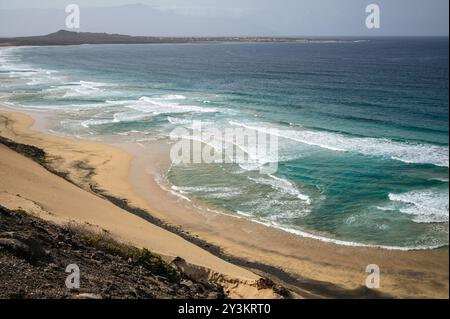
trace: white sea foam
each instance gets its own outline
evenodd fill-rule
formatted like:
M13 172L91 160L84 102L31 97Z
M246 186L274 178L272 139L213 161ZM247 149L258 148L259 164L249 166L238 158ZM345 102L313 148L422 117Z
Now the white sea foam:
M187 193L198 192L230 192L239 191L239 188L235 187L221 186L172 186L173 189L183 192Z
M400 246L379 245L371 244L367 244L356 242L341 240L317 235L300 230L284 226L277 223L273 221L263 220L253 220L256 222L264 225L270 227L276 228L299 236L312 239L343 246L357 247L378 248L388 250L410 251L413 250L425 250L436 249L445 245L434 245Z
M173 94L168 94L170 95L165 95L159 98L159 99L172 100L184 100L187 98L183 95Z
M173 117L168 116L167 119L169 123L176 125L183 125L190 124L192 122L191 120L179 118Z
M408 251L419 250L427 250L434 249L445 246L445 244L427 245L405 246L394 246L386 245L368 244L357 242L336 239L315 234L302 230L279 224L273 216L270 220L262 218L258 219L250 212L239 210L235 212L240 216L248 218L252 221L266 226L282 230L289 233L302 237L343 246L356 247L378 248L388 250ZM190 193L187 191L202 190L206 190L206 188L200 187L182 187L172 186L172 190L176 191L174 195L190 201L183 193ZM385 229L386 225L379 225L379 228ZM295 215L298 217L298 210Z
M24 81L27 85L31 86L43 84L48 84L60 82L65 78L60 75L56 75L57 71L33 67L33 66L23 63L14 53L19 50L24 48L8 48L6 49L0 49L0 70L2 73L6 73L9 77L18 79Z
M403 213L413 216L413 221L420 223L428 223L449 222L449 195L448 191L438 190L425 190L421 191L413 191L405 193L395 194L389 194L389 200L400 203L404 206L398 210Z
M146 118L163 114L190 113L196 113L215 112L216 110L211 108L207 108L190 105L183 105L176 103L165 101L168 100L174 100L173 96L170 98L151 98L143 96L137 100L106 100L105 103L101 103L78 105L81 108L100 108L108 106L120 106L133 111L128 111L118 112L113 115L113 119L96 120L94 119L85 121L81 123L84 127L114 123L136 121L141 120ZM79 85L72 87L63 86L49 90L65 90L69 89L72 93L65 93L66 97L73 93L74 95L79 94L91 95L102 87L109 85L105 83L89 82L80 81ZM171 117L168 117L167 120L173 124L187 124L191 121ZM182 99L180 95L175 99Z
M88 128L92 126L101 125L107 124L116 123L117 121L113 119L112 120L108 119L91 119L81 122L81 125L84 127Z
M440 181L438 182L448 183L449 181L449 179L447 178L432 178L429 180Z
M182 194L188 194L203 193L209 198L224 199L231 198L242 195L242 190L237 187L230 187L222 186L218 187L210 186L202 186L190 187L188 186L184 187L176 186L172 186L172 189L181 193Z
M181 199L186 201L191 202L191 200L187 197L181 194L180 193L170 189L168 189L165 187L160 185L160 187L164 190Z
M407 163L424 164L430 164L445 167L449 167L449 151L448 147L426 144L399 142L382 138L369 138L349 137L341 134L326 132L307 130L292 130L278 129L276 135L282 138L292 140L301 143L327 149L334 151L349 152L353 152L371 156L378 156L387 157ZM238 122L230 121L230 124L263 132L267 134L274 133L270 131L267 124L256 124L250 125Z
M175 195L175 196L180 198L186 201L191 202L191 200L187 197L181 194L181 192L177 191L172 187L170 188L172 189L168 189L160 184L159 186L165 190L169 192L173 195Z
M113 117L116 122L130 122L142 120L149 117L153 116L154 115L139 112L135 112L131 111L133 112L119 112L114 114Z
M311 200L309 196L302 194L294 184L288 180L269 174L268 176L269 178L263 176L258 178L248 177L248 179L254 182L270 186L274 189L298 198L307 204L311 204Z
M163 114L180 113L203 113L216 112L217 110L212 108L208 108L191 105L185 105L174 102L144 96L137 100L132 103L123 105L126 107L146 113L151 113L155 115Z
M252 215L251 213L238 210L239 211L236 211L237 214L245 217L253 217L253 213Z
M179 198L188 202L191 202L191 200L187 197L182 194L181 193L181 192L175 190L173 187L169 188L166 187L162 177L158 175L159 176L155 176L155 180L159 187L165 191Z
M77 97L90 96L97 96L105 92L105 88L112 86L107 83L88 81L79 81L77 82L67 82L62 85L53 86L50 88L45 90L44 93L55 94L61 94L63 98ZM111 95L112 91L109 91L107 93Z

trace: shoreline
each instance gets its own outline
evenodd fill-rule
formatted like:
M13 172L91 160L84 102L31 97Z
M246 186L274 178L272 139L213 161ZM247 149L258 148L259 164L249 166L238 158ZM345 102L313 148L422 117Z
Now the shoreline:
M31 133L33 129L39 131L43 128L36 124L32 127L32 121L18 120L16 115L10 115L17 121L23 121L16 133L17 142L34 145L47 151L55 157L59 171L69 171L69 178L84 189L91 189L91 182L98 186L104 193L117 199L126 199L128 205L150 212L152 216L171 226L180 229L210 250L216 250L213 254L258 273L266 273L300 291L305 290L310 291L312 295L331 297L346 296L377 296L406 297L427 297L448 298L448 247L435 250L419 251L391 251L375 248L341 246L295 235L242 218L202 210L192 202L188 204L163 190L154 179L166 165L164 144L153 145L151 153L136 146L113 145L122 149L121 161L101 163L94 149L110 152L110 146L92 142L74 141L42 133ZM367 275L364 268L369 264L378 264L383 275L381 290L369 291L364 286L364 281ZM80 154L74 144L91 143L95 154ZM58 148L61 144L70 145L73 153ZM75 167L69 163L77 162L90 165ZM83 162L79 162L81 157L86 157Z
M371 248L396 251L414 251L442 249L448 249L450 245L422 246L399 246L376 244L372 244L334 238L309 231L288 227L268 221L253 219L247 216L232 212L219 207L212 207L212 204L203 202L192 197L188 197L171 188L170 182L162 176L167 173L171 166L169 155L171 144L170 140L160 140L152 142L146 142L147 146L137 141L134 143L118 143L107 140L95 140L85 140L90 142L109 145L115 148L121 149L131 156L130 165L131 172L135 166L135 174L130 173L128 179L133 189L133 196L137 191L139 199L145 199L147 196L147 190L142 188L156 189L164 191L164 197L178 200L183 199L189 203L183 202L186 208L197 211L202 211L202 214L221 215L260 224L266 227L283 231L306 239L310 239L345 247L366 248ZM33 119L33 123L30 129L46 134L54 135L62 138L77 141L84 141L81 138L63 134L49 129L49 122L52 118L44 111L39 111L23 110L15 108L11 108L12 111L23 112ZM156 210L151 213L157 214L159 218L165 219L167 216L158 212L161 210ZM144 181L145 185L143 185L142 176L143 171L151 181ZM127 200L131 194L127 194ZM151 205L151 201L146 204Z
M0 205L10 209L22 209L42 219L62 225L74 223L96 228L100 231L106 231L125 244L140 248L144 247L161 256L168 262L173 262L187 276L203 282L217 284L223 287L227 295L232 298L279 298L284 296L278 293L286 293L283 288L276 285L264 285L267 281L253 272L225 261L174 233L164 229L124 210L93 192L80 187L72 180L69 172L56 170L54 165L59 159L34 146L15 142L10 137L20 140L19 131L9 130L18 126L29 127L33 120L25 114L8 112L8 118L1 108L0 113L0 130L2 138L0 145L0 180ZM46 136L46 142L52 145L61 141L59 137ZM84 152L89 149L90 143L77 142L78 151L84 147ZM34 137L21 135L26 138L37 138L42 143L42 135L36 132ZM102 151L108 149L113 150L108 146L103 146ZM120 154L121 150L116 150L116 155ZM67 139L64 147L69 144Z

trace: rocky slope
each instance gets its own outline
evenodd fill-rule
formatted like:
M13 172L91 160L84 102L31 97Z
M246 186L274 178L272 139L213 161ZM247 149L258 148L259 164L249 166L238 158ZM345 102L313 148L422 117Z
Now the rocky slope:
M225 296L221 287L194 281L188 278L172 265L145 249L140 249L125 245L116 241L105 232L95 231L85 226L76 225L58 226L32 216L21 210L12 211L0 206L0 298L221 298ZM70 273L66 273L66 267L70 264L76 264L80 270L80 289L67 289L65 282Z

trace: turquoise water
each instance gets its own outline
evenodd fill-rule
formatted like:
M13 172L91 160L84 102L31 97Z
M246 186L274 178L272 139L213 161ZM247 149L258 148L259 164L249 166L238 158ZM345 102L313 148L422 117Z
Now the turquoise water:
M13 106L52 112L52 130L88 139L103 139L144 143L157 139L165 140L174 128L183 127L192 132L193 121L201 120L204 128L245 128L257 131L276 129L279 147L279 167L275 174L261 174L257 166L233 164L207 164L173 165L167 175L173 191L187 198L196 198L213 207L298 234L346 245L380 245L395 249L430 248L448 245L449 156L448 145L448 38L410 39L395 38L342 43L312 44L193 44L171 45L97 45L0 49L0 101Z

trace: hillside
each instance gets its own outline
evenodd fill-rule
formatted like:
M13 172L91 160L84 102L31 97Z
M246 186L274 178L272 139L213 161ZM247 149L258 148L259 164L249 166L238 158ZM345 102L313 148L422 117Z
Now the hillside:
M172 265L145 249L140 249L118 243L106 232L94 232L87 227L71 224L61 227L32 216L21 210L12 211L0 206L0 299L7 298L69 298L82 299L137 298L224 298L224 293L221 287L199 283L187 278ZM65 284L66 278L69 274L64 271L69 264L77 264L80 270L80 289L68 289Z

